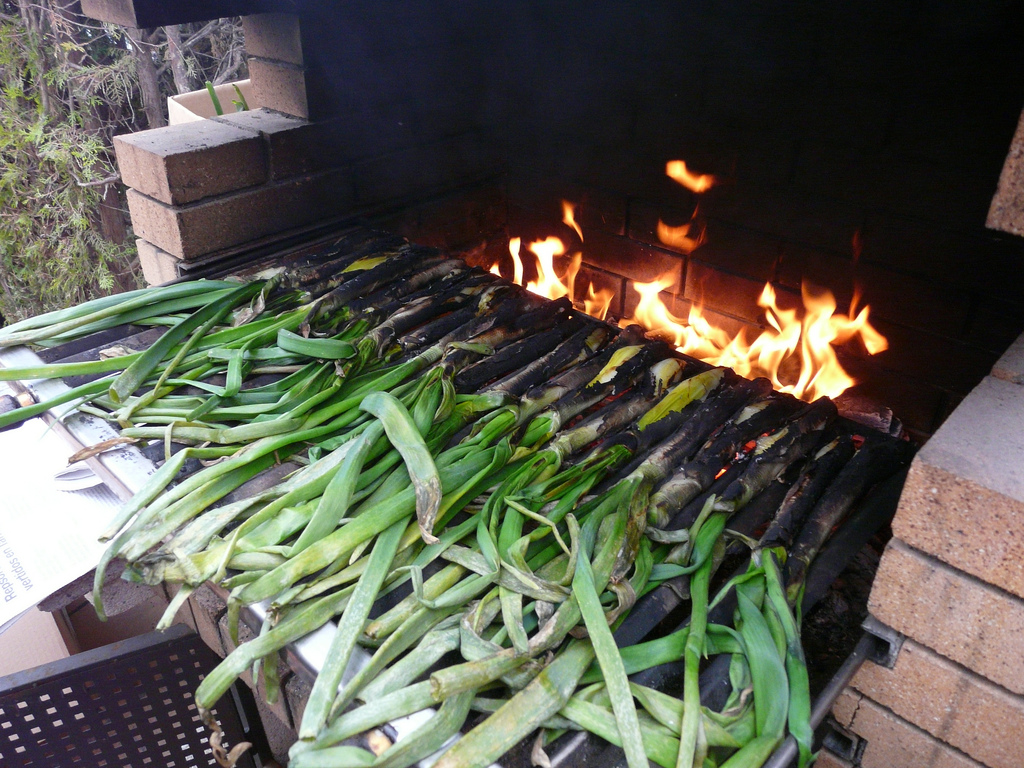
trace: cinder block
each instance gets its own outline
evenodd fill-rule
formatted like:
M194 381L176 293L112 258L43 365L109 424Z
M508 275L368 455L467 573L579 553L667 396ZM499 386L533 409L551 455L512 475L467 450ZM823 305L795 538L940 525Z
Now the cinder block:
M320 123L314 124L300 118L263 108L218 117L213 119L259 135L268 149L270 179L277 180L321 170L333 163L327 155L326 137L330 132L330 126Z
M178 266L180 259L141 238L136 240L137 250L145 279L148 285L159 285L178 278Z
M285 691L288 679L294 676L281 657L278 668L278 677L280 694L275 702L271 703L266 701L266 689L263 677L264 671L261 666L259 681L254 686L251 672L251 668L243 673L240 677L253 691L254 697L263 702L270 711L287 727L294 729ZM232 652L237 646L232 642L228 629L227 613L225 613L218 622L218 631L222 644L228 653ZM238 627L239 646L254 639L256 635L244 622L240 621Z
M267 179L267 165L262 142L250 133L224 122L200 120L114 137L114 146L122 180L131 188L168 205L182 205L205 198L258 185Z
M251 56L247 60L256 104L288 114L308 119L309 113L307 101L304 68L292 64Z
M884 552L869 600L868 609L878 620L927 647L1017 694L1024 695L1024 675L1021 671L1021 660L1024 656L1024 600L977 580L911 548L897 539L892 539Z
M1024 336L1019 336L1000 358L992 370L992 376L1019 385L1024 383Z
M989 376L972 391L916 456L903 491L893 528L895 535L912 546L1018 596L1024 598L1024 387Z
M1016 235L1024 235L1024 111L1021 116L1001 173L996 193L991 203L986 223L987 228L1001 230Z
M818 752L817 760L814 764L815 768L854 768L853 764L838 757L825 749L823 749Z
M833 710L833 715L842 726L867 742L859 764L861 768L963 768L985 768L981 764L953 748L935 739L926 732L907 722L870 699L847 688L841 695Z
M285 13L261 13L242 17L243 32L246 52L251 56L277 60L300 66L303 64L300 25L298 15Z
M311 685L301 674L292 674L285 683L284 692L294 725L296 729L301 723L305 707L312 689Z
M219 623L226 610L226 603L208 585L204 584L194 591L189 598L198 633L207 645L219 655L224 656L225 652L224 646L220 636Z
M331 171L324 173L304 176L184 206L169 206L132 190L127 195L133 226L136 234L171 254L185 260L192 259L268 235L344 213L351 207L353 197L350 180L341 172Z
M939 740L955 747L991 768L1020 768L1021 750L1017 734L1024 732L1024 697L1015 695L908 638L902 646L893 669L866 662L851 681L851 686L900 717L926 731Z

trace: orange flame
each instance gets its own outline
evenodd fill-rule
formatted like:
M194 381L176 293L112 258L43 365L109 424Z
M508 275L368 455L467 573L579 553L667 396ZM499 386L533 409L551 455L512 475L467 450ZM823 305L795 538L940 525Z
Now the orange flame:
M797 310L779 308L772 284L766 284L757 304L764 309L768 327L752 342L747 341L745 331L733 338L707 321L700 306L694 305L685 321L670 312L658 294L674 282L670 276L650 283L637 283L635 287L641 297L633 318L625 322L638 323L656 332L669 335L679 350L712 363L730 367L743 376L767 376L778 390L809 401L822 396L836 397L856 382L840 366L834 346L860 335L869 353L874 354L887 348L887 341L868 321L868 307L855 314L856 296L848 315L836 314L835 297L827 289L816 293L806 282L802 290L804 309L803 318ZM782 373L796 368L796 377Z
M713 175L701 174L695 174L688 170L685 162L681 160L673 160L666 163L666 174L675 181L695 193L702 193L714 186L717 180Z
M675 282L670 274L652 282L632 284L641 297L633 316L620 324L638 323L662 336L667 336L679 351L718 365L732 368L742 376L768 376L775 388L811 402L821 396L836 397L855 383L839 363L834 347L859 336L868 352L873 355L888 348L887 339L870 324L868 305L857 311L860 295L855 291L848 314L837 314L835 297L827 289L815 290L807 284L802 285L803 312L779 307L774 288L767 282L757 302L765 311L766 329L750 343L744 330L734 337L710 322L699 305L692 305L686 319L675 316L658 295ZM583 254L573 253L562 279L555 274L554 259L567 251L560 238L550 237L531 243L527 248L537 257L537 280L528 282L526 289L554 300L566 296L592 316L604 320L615 293L609 289L596 290L592 283L578 293L575 284ZM657 231L661 242L689 254L705 241L705 230L696 223L696 211L688 223L673 228L659 220ZM715 176L692 174L681 159L667 163L666 174L698 195L716 184ZM509 249L513 262L514 282L523 285L523 265L520 258L521 238L510 238ZM574 217L574 205L563 200L563 222L575 230L583 241L583 234ZM857 251L860 239L855 236L854 247ZM498 263L490 271L499 275Z
M593 284L589 284L587 291L587 296L583 301L586 314L602 320L606 318L609 307L614 297L614 291L607 289L603 289L595 291Z
M583 241L583 234L581 228L575 220L575 206L569 202L564 200L562 201L563 211L563 223L572 228L578 235L582 243Z

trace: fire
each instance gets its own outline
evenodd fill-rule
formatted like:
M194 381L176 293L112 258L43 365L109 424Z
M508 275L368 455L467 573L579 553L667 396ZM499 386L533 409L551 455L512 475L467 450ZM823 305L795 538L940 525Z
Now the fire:
M702 174L695 174L688 170L685 162L681 160L673 160L666 163L666 174L671 178L693 192L698 194L706 191L716 184L715 176Z
M718 365L729 367L744 376L767 376L778 390L811 402L821 396L836 397L856 382L843 369L837 358L834 345L844 343L859 335L870 353L874 354L887 348L887 341L868 321L868 306L856 313L857 296L852 302L849 314L836 314L835 297L827 290L815 291L806 282L801 290L804 307L802 318L797 310L779 308L773 286L766 284L757 304L765 310L767 329L751 342L747 340L745 331L733 337L709 323L699 306L693 305L686 320L672 315L658 294L672 283L671 277L649 283L637 283L636 288L641 298L634 315L628 322L640 324L656 332L669 335L680 351ZM793 369L797 371L795 378L784 373Z
M743 376L767 376L778 390L811 402L821 396L836 397L856 382L840 366L834 347L859 337L870 355L886 350L889 342L869 322L869 306L858 309L859 291L854 294L848 314L837 313L837 303L832 293L805 283L802 287L803 311L780 308L774 287L767 282L757 302L765 312L766 329L750 342L745 331L733 336L709 322L700 306L692 305L686 318L676 317L658 295L676 281L669 274L650 283L632 284L641 297L633 316L620 324L637 323L672 341L679 351L720 366L730 367ZM598 289L591 283L578 289L576 281L583 257L579 251L569 256L562 275L556 274L555 259L566 255L566 245L556 236L530 243L527 248L536 258L537 279L525 284L528 290L554 300L566 296L594 318L605 319L615 294L613 290ZM658 221L658 235L663 243L689 254L705 241L705 230L696 222L696 210L688 223L673 227ZM717 184L715 176L691 173L681 159L667 162L666 175L697 194ZM522 241L517 237L509 240L514 282L523 285L524 266L520 256ZM575 220L575 206L563 200L563 223L572 228L583 242L583 232ZM497 263L490 270L500 275ZM854 249L859 248L859 238L855 236Z
M577 233L582 243L584 239L582 231L575 219L575 206L569 202L564 200L562 201L563 211L563 222Z

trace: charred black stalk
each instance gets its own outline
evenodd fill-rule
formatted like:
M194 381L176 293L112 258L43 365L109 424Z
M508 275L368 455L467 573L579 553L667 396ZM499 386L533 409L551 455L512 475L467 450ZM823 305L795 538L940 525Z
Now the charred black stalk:
M365 336L358 344L361 354L368 358L372 355L380 356L386 352L395 338L435 318L469 306L477 301L479 296L488 288L488 282L466 282L466 284L459 284L445 292L432 296L428 295L413 299L395 309L387 318Z
M531 446L549 438L574 417L608 397L617 397L636 382L652 363L664 359L668 352L667 346L660 343L646 343L638 345L629 345L618 348L609 361L586 385L567 394L535 416L529 423L522 441L524 446Z
M573 309L567 298L556 301L543 303L539 306L514 315L469 339L470 343L488 348L492 352L523 338L532 336L544 329L562 323ZM480 359L482 352L475 349L459 348L447 351L441 365L452 375Z
M640 344L644 342L643 329L638 326L630 326L617 336L613 342L596 356L568 369L563 373L530 389L522 396L520 406L522 419L528 419L546 407L575 392L592 380L612 359L619 350Z
M477 301L470 305L441 316L424 324L415 330L400 337L397 342L397 350L404 356L439 342L450 343L451 338L468 338L464 329L481 316L487 315L507 300L519 302L523 301L521 294L513 285L502 282L496 282L485 287Z
M730 465L739 451L747 444L767 432L773 431L801 406L798 400L772 392L768 397L745 406L709 438L693 459L683 464L652 498L652 503L657 504L664 499L671 499L676 508L681 507L707 488L725 467Z
M582 328L557 346L551 351L515 373L510 374L484 388L483 392L499 392L512 397L520 397L531 388L573 366L580 364L599 353L615 336L616 332L612 327L604 324L592 324Z
M345 269L360 259L376 254L393 253L408 242L400 236L374 233L368 238L353 239L351 243L344 238L341 243L329 248L326 253L322 251L304 260L306 262L291 267L285 272L280 281L280 287L284 289L303 288L323 292L337 286L357 273L345 273ZM316 263L311 261L315 258L320 258Z
M727 488L715 505L715 509L732 512L742 507L795 461L807 455L820 440L822 430L838 415L835 405L826 398L822 398L807 406L780 430L759 439L750 460L741 477Z
M662 476L653 480L659 482L669 475L672 469L691 456L730 415L757 398L762 398L771 391L771 384L766 379L746 380L727 372L720 385L703 400L692 403L680 411L642 428L638 427L613 438L612 442L621 443L638 456L647 454L656 442L661 456L659 465L663 467ZM634 460L605 483L614 483L637 468L643 459ZM651 524L661 528L657 521L651 518Z
M884 437L871 436L861 447L840 472L818 501L795 541L787 562L786 575L788 598L793 605L803 586L808 567L832 531L846 516L857 501L872 485L890 475L907 463L913 455L913 447L907 442Z
M574 315L548 329L505 346L492 355L462 369L455 377L456 390L462 392L475 392L488 382L520 369L525 365L544 356L555 348L558 344L583 327L586 321L578 316Z
M379 289L385 285L393 284L415 272L428 270L447 260L434 249L406 246L393 256L385 259L381 263L346 280L337 287L316 298L315 309L311 311L310 323L316 318L327 316L344 307L353 299Z
M770 525L758 542L761 548L783 547L788 550L796 534L801 528L819 498L854 454L853 438L849 435L841 435L822 448L803 468L800 475L787 494Z

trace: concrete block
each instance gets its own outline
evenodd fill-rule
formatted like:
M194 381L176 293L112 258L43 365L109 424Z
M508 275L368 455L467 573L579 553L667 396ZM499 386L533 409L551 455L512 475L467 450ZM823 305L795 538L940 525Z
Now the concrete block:
M992 375L996 378L1016 384L1024 384L1024 335L1016 339L1000 358L992 370Z
M833 710L833 715L842 726L867 742L859 764L863 768L985 768L981 764L953 748L935 739L927 733L899 717L870 699L846 688Z
M328 155L326 138L330 131L330 126L323 124L312 124L301 118L264 108L213 118L219 122L224 122L259 135L264 142L268 152L270 179L277 180L321 170L333 163Z
M298 15L285 13L264 13L243 16L242 21L246 53L252 56L281 61L299 66L303 64L300 24Z
M264 671L261 666L259 679L254 686L251 668L244 672L240 677L252 690L255 698L264 703L269 710L288 728L294 728L291 718L290 710L287 703L285 691L287 680L293 676L282 656L278 666L278 677L280 694L275 702L267 702L266 689L263 677ZM218 633L225 649L229 653L237 647L232 641L228 629L227 613L218 620ZM244 622L240 621L238 629L239 646L254 639L256 635Z
M268 178L267 165L262 142L250 133L224 122L201 120L123 135L114 138L115 152L122 179L127 186L166 204L179 205L261 184Z
M148 285L159 285L178 278L178 265L181 260L143 239L136 239L137 250L145 279Z
M1016 235L1024 235L1024 111L1021 116L1001 173L996 193L991 203L986 223L987 228L1001 230Z
M193 259L229 247L346 212L351 205L353 197L350 180L341 172L332 171L308 175L184 206L169 206L130 189L127 196L135 233L165 251L184 260Z
M221 656L225 655L224 645L220 635L219 623L226 611L226 603L208 585L204 584L193 592L189 598L198 633L207 645Z
M1020 768L1020 748L1017 735L1024 730L1024 698L1013 694L908 638L902 646L893 670L868 662L864 664L850 683L853 688L945 743L955 747L991 768Z
M823 749L819 751L816 762L814 764L816 768L854 768L852 764L838 757L827 750Z
M907 543L989 583L1024 598L1024 387L989 376L976 387L915 457L893 525L894 534Z
M285 683L284 693L291 715L293 723L297 726L301 723L307 701L312 689L311 685L301 674L292 674Z
M1024 676L1021 672L1021 660L1024 656L1024 601L952 568L938 560L913 549L897 539L892 539L884 552L869 600L868 609L878 620L932 650L964 666L1018 695L1024 695Z
M249 72L257 105L307 119L309 115L306 93L305 75L302 67L277 61L250 56L248 60Z

